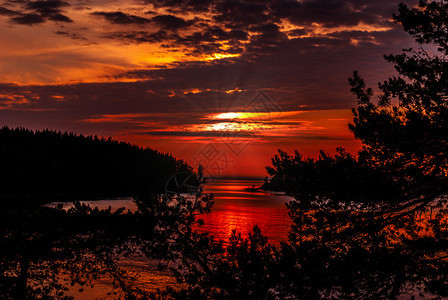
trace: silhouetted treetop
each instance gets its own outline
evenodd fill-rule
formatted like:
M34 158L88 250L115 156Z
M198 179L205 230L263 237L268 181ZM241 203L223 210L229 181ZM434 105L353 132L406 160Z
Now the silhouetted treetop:
M447 47L448 31L448 3L444 1L431 2L420 1L418 7L410 8L403 4L399 5L399 15L394 15L394 19L403 26L404 30L413 36L417 44L417 48L404 49L402 54L385 56L386 60L392 63L399 74L378 84L380 92L376 102L372 99L374 95L372 89L368 88L357 72L349 80L353 93L357 96L359 105L353 110L354 116L353 123L349 126L356 138L362 141L363 149L360 153L360 159L390 175L396 181L400 181L407 191L406 198L418 198L430 192L432 197L446 194L448 190L448 74Z
M359 103L353 110L354 118L349 128L362 143L362 149L355 158L340 151L333 158L322 154L318 160L304 160L298 153L292 158L281 152L273 161L274 169L268 169L272 178L271 182L278 182L280 178L285 178L286 190L303 198L303 192L299 192L297 186L303 191L315 187L315 193L334 200L345 198L346 202L363 202L367 199L376 200L379 205L384 201L395 202L400 208L409 207L413 204L428 203L440 196L448 194L448 65L447 57L448 21L448 3L444 1L431 2L421 1L417 7L410 8L403 4L399 5L399 13L393 17L416 40L417 48L404 49L402 54L385 56L386 60L393 64L398 74L378 84L379 94L375 100L373 88L368 87L356 70L348 82ZM289 181L300 181L292 191ZM283 171L286 167L295 169L288 173ZM328 187L332 192L324 192Z
M272 159L273 167L267 167L268 173L276 180L281 179L281 189L294 197L300 206L307 209L314 208L339 209L355 203L357 207L371 208L376 207L383 202L389 203L393 201L399 201L400 190L393 180L380 171L358 161L358 158L348 153L343 148L338 148L337 153L333 156L321 151L318 159L306 158L296 151L294 155L289 155L280 149L278 154ZM266 184L266 189L270 184Z
M349 128L362 143L362 148L357 155L352 155L339 148L334 156L321 152L317 159L305 158L299 153L289 155L281 150L272 160L272 166L266 168L270 176L264 187L274 186L295 197L288 205L289 213L293 223L288 242L282 245L281 258L285 261L281 270L283 287L290 296L299 295L304 298L369 299L395 299L399 296L413 298L418 295L425 298L441 299L448 296L447 258L448 254L448 209L447 205L448 183L448 1L420 1L417 7L410 8L403 4L399 5L399 13L393 17L415 40L418 47L403 50L402 54L385 56L386 60L393 64L398 74L378 84L378 95L368 86L356 71L349 80L351 91L355 94L358 104L353 110L354 118Z

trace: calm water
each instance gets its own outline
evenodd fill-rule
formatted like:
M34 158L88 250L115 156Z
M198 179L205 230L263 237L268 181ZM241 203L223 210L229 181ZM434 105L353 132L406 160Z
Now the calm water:
M248 192L243 190L253 185L259 186L264 182L260 181L234 180L217 180L208 184L204 189L206 193L213 193L215 197L215 203L211 214L203 217L205 224L203 228L218 238L227 239L233 230L246 234L257 224L261 227L263 233L274 243L279 243L279 241L286 239L291 224L287 212L285 204L292 199L288 196L273 194L269 192Z
M290 220L287 214L287 210L285 204L292 199L287 196L271 192L252 192L244 191L245 188L253 186L259 186L264 182L260 181L238 180L215 180L205 185L204 192L213 194L215 203L210 214L200 217L206 222L202 229L207 231L217 238L226 240L231 234L232 230L236 230L246 236L254 225L259 225L264 233L272 243L278 244L281 240L285 240L290 227ZM121 199L107 200L83 201L81 202L100 209L106 209L110 206L114 210L123 207L132 211L136 209L136 206L131 198L119 198ZM64 209L72 206L71 202L63 202Z
M272 243L277 244L282 240L286 239L291 224L285 204L292 199L287 196L266 192L248 192L243 189L252 186L259 186L264 182L260 181L236 180L216 180L205 185L204 192L214 194L215 204L210 214L202 217L205 222L201 229L209 232L217 238L226 240L231 235L232 230L236 230L246 236L253 226L257 224ZM122 261L121 265L139 274L138 285L147 289L163 288L167 285L175 285L175 279L168 274L158 271L155 263L143 257L136 257L131 259L127 258ZM111 282L96 282L94 288L87 288L81 293L77 292L79 287L75 287L69 293L77 299L112 299L118 296L106 294L111 288ZM114 210L123 207L132 211L137 209L131 197L112 200L81 201L86 204L106 210L109 206ZM62 203L65 208L71 207L72 203Z

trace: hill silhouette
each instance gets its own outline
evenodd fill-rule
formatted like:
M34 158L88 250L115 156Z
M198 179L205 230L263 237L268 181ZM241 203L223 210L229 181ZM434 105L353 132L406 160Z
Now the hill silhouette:
M128 143L92 136L84 136L73 133L48 130L36 131L24 128L10 128L6 126L0 129L0 161L2 168L0 175L0 198L40 199L47 200L59 199L64 200L103 197L133 196L146 193L157 193L164 192L165 183L172 174L179 171L193 173L192 168L183 161L175 158L171 155L162 153L152 149L139 147Z

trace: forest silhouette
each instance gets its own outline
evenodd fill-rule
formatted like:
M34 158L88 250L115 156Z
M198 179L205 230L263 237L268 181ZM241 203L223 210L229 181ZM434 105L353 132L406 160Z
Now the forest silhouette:
M288 239L277 246L272 245L256 225L246 238L236 231L226 243L196 229L202 225L201 215L211 211L214 196L203 193L201 187L205 182L200 168L193 176L200 186L190 197L147 192L135 193L136 212L130 212L92 209L77 202L69 211L35 205L16 207L1 210L1 289L3 297L30 298L64 298L64 288L72 284L92 284L100 277L112 278L116 294L128 299L172 298L229 299L312 299L321 298L344 299L395 299L399 296L413 298L418 296L439 299L448 297L448 224L446 201L448 185L448 61L448 3L444 1L422 1L413 9L401 4L394 18L416 41L418 49L405 49L402 54L384 56L399 73L379 84L380 93L377 98L356 71L348 81L358 102L350 128L362 145L361 151L355 155L339 148L334 156L322 152L317 159L305 158L298 152L291 155L281 151L273 158L264 188L281 190L295 198L287 205L292 224ZM137 253L160 262L160 268L171 272L181 284L158 291L147 291L136 286L131 274L117 263L120 257ZM88 138L91 145L122 145ZM182 163L173 167L174 171L189 167Z
M95 136L86 136L65 132L58 132L49 130L35 131L23 128L10 128L6 127L0 128L0 154L3 171L0 176L1 187L0 198L15 198L23 201L27 199L37 199L46 200L50 199L65 200L95 199L101 197L112 197L135 196L141 193L164 193L165 183L173 173L178 172L193 173L192 168L183 161L176 159L170 154L164 154L152 149L135 146L128 143L114 141L110 138L99 138Z

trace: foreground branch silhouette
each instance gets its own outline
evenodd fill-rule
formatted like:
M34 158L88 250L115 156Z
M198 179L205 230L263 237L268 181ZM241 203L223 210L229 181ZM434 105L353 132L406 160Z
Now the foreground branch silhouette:
M352 91L358 99L358 106L353 110L354 118L350 128L363 145L362 150L356 155L352 155L339 148L334 156L322 152L317 159L304 158L298 151L293 156L281 151L272 160L273 166L267 168L270 177L264 187L284 191L296 199L287 205L293 224L288 240L276 248L268 244L258 228L254 228L248 239L242 239L237 233L230 239L228 247L214 253L208 252L203 256L209 259L204 266L198 258L194 269L180 277L190 283L178 295L233 299L245 297L255 299L278 298L295 298L314 299L318 298L393 299L400 295L412 297L420 295L430 298L448 297L448 225L446 201L448 185L448 96L447 73L448 2L444 1L433 2L421 1L418 7L410 8L403 4L399 5L399 13L393 17L416 41L418 49L405 49L403 54L385 56L395 67L399 75L378 84L381 94L373 101L373 89L369 89L356 71L349 80Z

